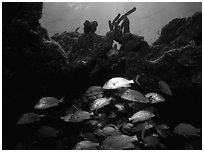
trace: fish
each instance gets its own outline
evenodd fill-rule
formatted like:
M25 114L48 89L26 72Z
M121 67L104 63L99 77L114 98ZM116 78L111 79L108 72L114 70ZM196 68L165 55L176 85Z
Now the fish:
M149 103L153 104L156 103L164 102L165 100L166 99L157 93L149 93L144 96L148 99L149 99Z
M36 135L39 137L46 138L53 137L57 137L57 134L60 132L52 127L48 126L43 126L41 127L37 130Z
M141 93L135 90L129 89L128 89L124 88L126 89L120 89L118 93L118 94L120 97L120 98L130 101L144 103L149 103L148 97L147 99L142 93Z
M86 120L88 121L84 122L84 126L86 127L82 128L86 131L92 131L102 126L100 125L102 124L99 124L98 120Z
M126 110L125 109L124 104L122 103L117 103L113 106L115 106L119 112Z
M138 141L137 135L131 136L126 135L122 134L118 135L113 135L108 137L102 142L101 147L104 150L117 150L130 149L135 147L135 146L132 142Z
M59 103L63 103L64 102L64 98L66 97L62 97L61 99L58 99L54 97L44 97L40 99L38 103L33 107L36 109L45 109L50 108L56 106L60 105L59 104Z
M146 110L142 110L138 112L136 112L131 118L130 116L129 121L132 121L134 123L141 121L144 121L149 119L155 116L154 113L151 112Z
M159 81L158 84L159 82L160 90L164 93L165 93L170 96L174 95L173 94L172 91L170 87L167 83L163 81Z
M116 89L124 87L131 87L131 84L133 84L137 82L138 84L137 80L139 76L138 74L134 79L130 80L120 77L116 77L112 78L106 82L103 86L103 89Z
M151 135L149 136L148 136L144 138L143 139L146 144L145 146L156 148L157 145L160 145L160 143L159 139L156 139L158 138Z
M108 114L104 113L100 113L99 116L99 120L98 120L100 127L104 127L108 122L110 118L109 119Z
M96 99L93 103L90 108L91 111L94 111L99 109L111 103L111 101L113 98L112 97L108 98L107 97L103 97L103 98Z
M102 87L98 86L91 86L85 91L84 95L86 95L84 96L91 100L97 99L97 97L102 97L103 95L102 96L104 89Z
M16 124L19 125L21 125L33 123L39 121L44 117L46 117L44 115L40 115L35 113L30 112L28 113L23 114L17 122Z
M122 133L128 135L134 135L135 133L134 129L134 125L131 123L126 123L122 125L121 130Z
M80 137L82 137L84 141L91 141L97 143L98 143L98 139L96 138L92 132L83 132L85 133L80 133Z
M93 113L90 113L86 111L81 110L77 110L79 111L74 112L72 116L70 117L69 122L71 122L75 123L85 121L83 120L91 119L91 118L93 115Z
M149 119L148 121L142 123L137 125L137 126L134 127L134 131L138 132L143 130L143 129L147 130L153 128L155 125L156 127L156 125L153 120Z
M191 82L198 84L202 84L202 73L200 72L198 73L193 75L191 80L193 81Z
M172 136L172 134L170 130L169 131L170 127L165 124L159 124L161 125L157 125L155 128L156 130L159 134L161 136L164 138L167 138L168 136Z
M196 128L190 124L185 123L181 123L179 124L174 128L173 133L183 136L189 139L191 136L195 136L199 137L201 132L199 128Z
M68 114L65 116L61 117L61 120L62 118L65 122L69 122L73 114Z
M99 150L100 148L99 143L97 143L90 141L81 141L77 143L72 150Z
M98 129L94 131L94 134L98 136L103 136L107 137L112 135L121 134L119 131L119 129L117 128L118 127L112 124L108 124L110 125L107 125L103 128L102 129L98 128Z
M166 130L171 128L165 124L160 124L158 125L154 128L159 129Z

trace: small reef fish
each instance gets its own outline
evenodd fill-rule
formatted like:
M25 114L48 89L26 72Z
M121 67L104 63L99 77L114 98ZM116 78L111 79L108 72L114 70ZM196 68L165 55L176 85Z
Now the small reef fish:
M19 119L17 123L18 125L29 124L35 122L40 121L43 116L44 118L44 115L40 115L35 113L29 112L31 113L26 113L22 115L20 119Z
M97 110L111 103L111 101L113 98L112 97L108 98L104 97L102 98L96 99L91 106L90 110L93 111Z
M75 122L73 123L81 122L85 120L90 119L93 115L93 113L90 113L86 111L79 110L75 112L74 112L72 116L70 117L69 122Z
M158 128L163 130L170 129L170 127L165 124L162 124L158 125L154 128L157 128L158 130Z
M159 139L158 139L152 135L148 136L144 138L143 139L146 144L147 147L153 147L155 149L157 145L160 145L160 143Z
M102 142L101 146L103 150L117 150L130 149L135 147L135 145L131 142L138 141L138 139L136 135L132 136L124 135L125 134L121 134L119 135L113 135L108 137Z
M51 107L58 106L59 103L63 103L64 99L64 97L60 99L58 99L54 97L44 97L40 99L38 103L33 107L36 109L46 109Z
M89 87L85 92L85 95L86 97L95 96L99 94L102 94L104 89L102 87L98 86L93 86Z
M166 95L172 96L173 94L171 90L169 85L166 83L166 82L162 81L157 82L159 83L160 88L162 92L168 94Z
M165 101L165 98L160 95L157 93L149 93L144 96L148 99L149 99L149 101L151 104L156 103L162 102Z
M112 125L108 125L106 126L102 129L100 129L100 128L94 131L94 134L99 136L103 136L107 137L112 135L121 134L119 131L119 130L116 126Z
M161 136L164 138L168 138L167 137L172 135L171 131L169 129L171 128L165 124L159 124L161 125L157 125L155 128L156 130L159 134Z
M142 110L138 112L136 112L131 118L130 116L129 121L132 121L134 123L141 121L144 121L149 119L155 116L154 113L151 112L146 110Z
M75 145L73 149L74 150L99 150L100 148L99 143L97 143L90 141L81 141Z
M135 135L134 126L134 124L130 123L126 123L122 125L121 130L122 133L128 135Z
M149 100L141 93L135 90L124 88L119 90L122 90L122 93L118 93L119 96L123 99L130 101L132 101L144 103L149 103Z
M122 103L116 103L114 106L116 107L119 112L120 110L120 112L125 110L124 104Z
M52 127L48 126L43 126L41 127L37 130L36 135L39 137L46 138L53 137L57 137L57 134L60 132L58 131Z
M157 125L150 119L147 121L142 123L137 125L137 126L134 127L134 131L138 131L137 132L144 130L143 129L147 130L152 128Z
M139 82L137 80L139 76L138 74L133 80L129 80L121 77L118 77L112 78L106 82L103 86L104 89L116 89L124 87L129 87L132 85L130 84L137 83Z
M60 118L62 119L66 122L69 122L71 117L72 117L73 114L68 114L65 116Z
M174 128L173 132L176 134L181 135L187 138L190 138L192 136L200 136L201 131L200 130L199 128L195 128L195 127L189 124L185 123L181 123L179 124Z

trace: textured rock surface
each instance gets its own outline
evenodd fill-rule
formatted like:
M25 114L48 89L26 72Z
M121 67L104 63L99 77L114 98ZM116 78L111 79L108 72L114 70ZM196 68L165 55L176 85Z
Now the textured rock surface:
M10 146L12 143L11 137L15 139L16 137L15 122L18 117L23 111L27 111L31 107L31 103L35 103L38 99L44 96L54 95L55 96L62 96L67 88L65 83L64 83L69 75L69 69L66 56L64 50L55 42L50 40L46 30L39 24L39 20L41 17L43 3L3 3L3 47L2 51L3 61L3 97L3 124L4 132L7 137L4 141L6 146Z

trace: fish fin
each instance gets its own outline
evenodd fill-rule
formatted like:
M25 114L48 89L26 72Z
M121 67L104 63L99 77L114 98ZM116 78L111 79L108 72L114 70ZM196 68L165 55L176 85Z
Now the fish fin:
M74 105L73 106L78 112L79 109Z
M133 78L132 82L139 85L140 87L141 85L138 80L140 76L141 75L137 75Z
M63 96L59 101L61 102L59 103L64 103L65 101L64 102L65 96Z
M174 96L173 95L172 91L169 85L164 81L160 80L158 83L162 92L165 93L170 96Z

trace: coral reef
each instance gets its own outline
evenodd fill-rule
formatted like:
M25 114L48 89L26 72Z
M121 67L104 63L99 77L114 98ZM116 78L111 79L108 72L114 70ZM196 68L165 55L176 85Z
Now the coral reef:
M8 3L4 2L2 6L3 11L2 20L3 25L2 29L3 43L2 53L3 59L2 63L3 95L3 149L12 149L21 136L22 130L27 128L20 128L16 126L16 122L20 115L31 110L34 103L41 98L48 96L59 97L66 96L65 104L70 105L76 102L80 103L82 94L89 86L94 85L102 86L108 79L118 76L128 78L133 78L138 75L137 81L141 84L133 86L133 88L144 93L155 92L159 93L169 101L161 109L159 115L165 122L173 126L177 124L180 120L194 124L196 126L201 127L201 123L202 111L201 106L202 102L202 76L202 13L199 12L188 18L175 18L162 28L160 36L151 46L145 41L143 37L132 33L129 26L130 22L127 16L136 11L135 7L123 15L119 14L111 21L107 22L110 29L104 36L95 34L98 25L97 21L84 21L84 33L78 33L79 28L72 32L66 31L60 34L58 33L49 38L47 30L40 25L39 20L41 18L43 3ZM172 90L173 96L166 95L161 90L160 81L166 82ZM118 42L122 46L118 48L114 45L114 41Z

